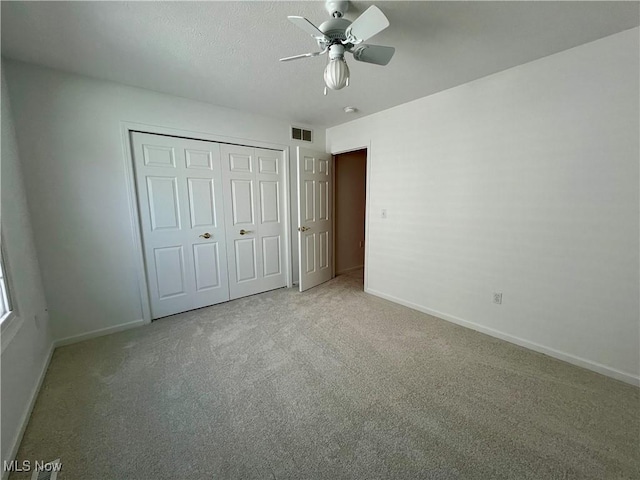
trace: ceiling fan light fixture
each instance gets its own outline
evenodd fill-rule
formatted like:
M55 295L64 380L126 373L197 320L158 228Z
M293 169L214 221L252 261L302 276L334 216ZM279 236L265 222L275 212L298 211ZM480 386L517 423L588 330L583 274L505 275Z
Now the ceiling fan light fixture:
M327 87L333 90L338 90L343 88L348 85L349 75L349 69L344 58L334 58L329 61L324 72L324 79Z
M378 7L371 5L353 21L344 18L343 14L348 10L349 0L325 0L325 6L332 19L324 22L318 27L302 16L288 16L289 21L314 38L321 51L280 58L280 61L288 61L302 58L315 57L328 53L329 61L324 70L324 78L325 84L324 95L327 95L328 89L339 90L349 85L350 71L344 59L346 53L350 53L356 61L380 65L387 65L391 59L395 51L393 47L369 45L363 43L389 26L389 22L384 14Z

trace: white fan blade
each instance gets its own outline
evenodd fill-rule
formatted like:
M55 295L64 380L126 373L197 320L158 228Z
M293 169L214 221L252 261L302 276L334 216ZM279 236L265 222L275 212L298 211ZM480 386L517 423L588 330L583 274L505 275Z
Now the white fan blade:
M326 50L319 52L315 52L297 55L283 58L282 58L278 61L288 61L302 58L311 57L315 57L323 54L328 50Z
M358 44L363 42L372 37L389 26L389 21L380 9L375 6L371 6L354 21L346 30L347 42L349 43Z
M358 61L380 65L387 65L395 53L395 48L386 46L370 45L361 44L353 48L352 52L355 60Z
M323 40L327 42L330 40L326 37L315 25L313 25L310 21L303 17L297 16L288 16L289 21L300 28L308 33L317 40Z

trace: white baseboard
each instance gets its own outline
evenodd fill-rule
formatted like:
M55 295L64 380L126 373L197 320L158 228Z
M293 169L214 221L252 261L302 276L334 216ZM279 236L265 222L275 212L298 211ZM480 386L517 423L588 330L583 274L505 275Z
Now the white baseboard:
M441 312L389 295L370 289L365 288L365 292L370 294L405 306L410 308L439 318L483 333L558 359L596 372L630 384L636 386L640 386L640 377L601 364L596 362L548 347L472 322Z
M130 322L100 329L89 332L60 339L54 341L54 346L57 347L69 345L93 338L118 332L141 326L147 323L144 319L139 319Z
M359 266L352 267L338 271L337 270L336 275L339 275L349 273L349 272L361 269L365 268L364 267L364 265L357 265Z
M40 391L54 351L55 347L54 343L52 342L40 372L38 379L30 395L30 398L26 408L20 420L20 427L13 441L8 460L12 460L16 458L18 451L20 445L27 426L38 395ZM6 480L8 477L10 472L3 469L2 474L2 480Z

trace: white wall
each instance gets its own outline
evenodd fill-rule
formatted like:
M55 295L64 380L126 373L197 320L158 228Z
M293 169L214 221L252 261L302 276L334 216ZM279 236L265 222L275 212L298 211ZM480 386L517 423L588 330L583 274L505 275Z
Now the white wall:
M637 28L584 45L328 130L327 147L332 154L371 143L367 254L368 291L636 384L640 373L639 330L639 32ZM492 304L492 292L503 292L503 305ZM387 209L388 219L380 218L381 209Z
M127 189L121 122L133 122L238 139L293 146L287 121L259 116L149 91L68 74L17 62L6 62L7 77L34 229L38 232L36 242L55 338L64 339L141 320L142 314ZM314 148L325 149L324 129L314 128Z
M1 113L1 182L0 197L2 232L5 261L10 278L13 306L19 317L13 321L20 327L10 340L3 336L2 344L8 343L2 350L0 363L1 391L1 461L12 459L15 454L52 351L52 339L40 275L40 271L33 241L33 234L29 217L10 106L3 68L2 70Z

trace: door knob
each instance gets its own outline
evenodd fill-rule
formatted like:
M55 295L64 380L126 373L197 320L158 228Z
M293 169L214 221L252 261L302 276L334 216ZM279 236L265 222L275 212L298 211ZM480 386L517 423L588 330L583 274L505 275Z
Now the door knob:
M304 232L311 229L310 227L303 226L298 228L298 231L303 232Z
M251 233L251 231L247 230L241 229L239 233L241 234L239 235L243 235Z
M207 232L198 236L204 238L206 239L209 239L211 236L211 234Z

